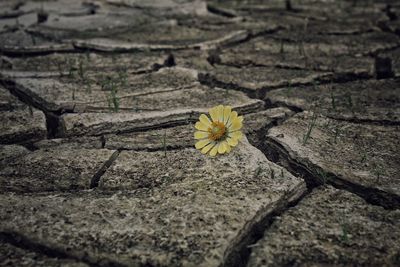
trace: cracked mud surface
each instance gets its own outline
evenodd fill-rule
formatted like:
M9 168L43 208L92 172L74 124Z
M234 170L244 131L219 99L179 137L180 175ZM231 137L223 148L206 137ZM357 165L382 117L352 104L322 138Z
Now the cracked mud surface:
M0 266L322 266L400 266L399 241L400 174L400 4L392 0L362 1L257 0L251 1L195 0L90 0L16 1L0 2ZM231 105L244 119L243 133L247 136L228 154L213 158L203 155L194 148L194 125L201 113L218 104Z

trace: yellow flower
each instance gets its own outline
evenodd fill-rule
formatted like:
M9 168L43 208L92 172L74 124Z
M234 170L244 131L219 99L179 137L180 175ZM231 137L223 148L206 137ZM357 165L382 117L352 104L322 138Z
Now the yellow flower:
M194 137L197 141L195 145L196 149L200 150L204 154L209 153L210 156L216 156L218 152L220 154L229 153L233 147L237 145L239 140L242 138L242 134L240 130L242 128L243 116L238 116L237 112L232 110L232 106L226 106L220 105L209 109L210 119L206 114L201 114L197 123L196 121L195 127L198 131L194 132Z

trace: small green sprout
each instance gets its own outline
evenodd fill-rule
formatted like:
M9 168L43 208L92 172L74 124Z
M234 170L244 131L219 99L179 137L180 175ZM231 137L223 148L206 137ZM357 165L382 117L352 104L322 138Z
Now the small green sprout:
M341 225L342 231L341 239L343 242L347 242L349 240L348 235L347 226L344 224Z
M164 132L162 136L161 136L157 133L154 134L154 136L156 136L160 141L162 148L163 146L164 156L166 159L167 155L167 136L166 129L164 129Z
M292 84L289 82L287 86L286 95L288 98L292 93Z
M331 87L330 93L331 101L332 108L335 112L336 110L335 96L333 95L333 91Z
M365 163L367 159L367 153L368 152L364 151L361 158L361 163Z
M254 177L258 177L263 173L261 172L265 172L264 171L261 166L258 166L255 171L254 176Z
M119 107L120 103L119 104L119 99L117 96L117 94L118 90L116 85L114 81L112 80L110 80L109 83L110 93L108 101L109 107L112 111L117 112L119 111Z
M321 181L321 184L325 185L327 183L328 179L328 174L322 169L317 169L316 172L320 181Z
M353 110L353 103L351 93L348 93L345 95L348 109Z
M31 106L27 106L29 107L29 112L31 116L32 118L33 116L33 110Z
M312 131L316 124L317 114L314 112L312 117L308 126L307 132L303 137L303 145L305 145L310 137Z
M83 80L85 79L85 71L82 58L80 58L78 64L78 73L79 77Z
M164 129L164 133L163 137L162 142L164 152L164 156L166 159L167 155L167 149L166 134L166 129Z
M380 180L382 176L383 175L385 174L385 170L384 169L381 165L377 164L373 164L373 171L372 171L375 176L376 174L376 183L380 184Z
M334 131L334 142L336 145L337 141L337 137L340 135L341 131L341 128L338 126L337 125Z

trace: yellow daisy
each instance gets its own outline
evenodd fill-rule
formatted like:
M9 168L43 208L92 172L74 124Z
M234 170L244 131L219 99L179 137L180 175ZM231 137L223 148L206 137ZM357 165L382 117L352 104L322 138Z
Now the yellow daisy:
M243 116L238 116L237 112L232 110L232 106L226 106L220 105L209 109L210 119L206 114L201 114L197 123L196 121L195 128L198 130L194 133L194 137L197 141L195 145L196 149L200 150L204 154L209 153L210 156L216 156L218 152L220 154L229 153L233 147L237 145L239 140L242 138L242 134L240 130L242 128Z

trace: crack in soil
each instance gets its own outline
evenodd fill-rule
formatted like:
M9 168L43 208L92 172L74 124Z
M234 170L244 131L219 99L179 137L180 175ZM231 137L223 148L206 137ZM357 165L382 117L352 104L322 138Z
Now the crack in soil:
M269 228L276 217L281 215L290 208L295 206L306 196L310 193L310 191L301 189L305 185L303 184L294 189L283 198L279 200L275 207L265 207L258 212L255 217L251 219L239 233L235 240L227 250L225 254L224 260L220 267L246 267L249 260L253 246L264 236L265 231Z
M120 152L121 151L117 150L111 156L102 166L94 175L91 180L90 187L90 189L97 188L99 184L101 177L119 156Z
M198 79L200 83L209 87L217 87L225 89L235 90L240 91L246 94L249 98L264 100L266 93L273 90L284 88L288 86L309 86L314 85L317 81L319 85L335 83L343 83L351 81L362 80L368 79L372 77L364 73L354 73L351 72L347 73L328 73L320 77L312 78L312 81L306 82L296 82L292 83L287 81L281 83L281 84L270 86L264 86L257 89L253 89L241 86L235 83L231 82L227 83L219 80L210 73L198 73Z
M234 14L235 13L225 9L222 9L209 3L207 3L207 11L213 14L224 17L229 18L233 18L238 16Z
M92 267L100 266L103 267L122 267L125 265L106 259L95 259L89 256L82 251L76 255L67 252L62 249L51 247L34 241L25 236L15 232L8 232L4 231L0 233L0 241L3 242L8 243L16 247L35 252L42 255L52 258L72 260L79 262L82 262Z
M266 156L270 160L285 168L294 175L302 177L306 182L309 189L326 184L330 184L336 188L346 190L359 196L369 203L375 205L381 206L387 209L400 209L400 196L374 188L370 188L362 185L356 184L332 173L326 172L319 167L310 163L309 166L296 160L295 158L291 157L287 149L270 138L267 138L263 145L260 149ZM325 178L318 174L322 170L325 174Z

